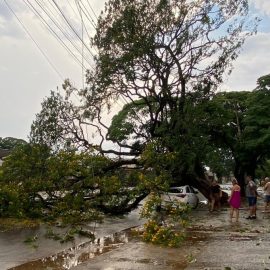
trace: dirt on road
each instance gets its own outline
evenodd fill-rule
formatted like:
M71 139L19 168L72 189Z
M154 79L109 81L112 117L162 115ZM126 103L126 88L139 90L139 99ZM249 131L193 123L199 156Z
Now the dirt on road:
M229 221L229 210L226 206L218 212L209 213L207 208L200 208L192 212L190 225L188 229L188 238L180 248L166 248L144 243L135 239L131 239L126 243L115 249L96 257L73 268L75 270L84 270L88 269L95 270L162 270L166 269L171 270L182 270L180 269L195 270L265 270L270 269L270 214L262 213L262 205L259 208L256 220L248 220L244 218L248 215L246 207L240 210L240 221L237 223Z

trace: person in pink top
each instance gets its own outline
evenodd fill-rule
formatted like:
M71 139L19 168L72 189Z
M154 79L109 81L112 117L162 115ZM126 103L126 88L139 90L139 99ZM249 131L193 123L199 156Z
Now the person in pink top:
M241 203L241 198L240 191L241 189L236 179L233 179L232 182L231 194L228 201L230 205L230 220L231 222L235 211L235 215L236 221L237 223L239 219L239 210Z

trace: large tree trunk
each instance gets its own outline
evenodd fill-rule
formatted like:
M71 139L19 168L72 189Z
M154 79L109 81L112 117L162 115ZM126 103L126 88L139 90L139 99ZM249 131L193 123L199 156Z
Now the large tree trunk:
M256 162L253 160L248 161L250 162L246 162L244 163L237 160L235 162L235 166L234 175L236 178L241 188L241 195L244 196L245 196L246 181L246 176L248 175L252 177L252 179L254 179L256 166Z
M186 183L196 188L209 200L210 200L210 193L211 181L207 176L205 173L205 171L200 162L198 158L195 165L195 171L197 175L197 177L192 177L190 178L188 183ZM222 203L227 203L228 199L228 194L224 192L222 192L221 204Z
M211 181L206 178L197 178L195 179L190 181L190 185L191 185L196 188L208 199L210 199L210 191Z
M206 178L197 178L190 182L190 186L191 185L196 188L209 200L210 200L210 193L211 181L205 177ZM228 200L228 194L226 192L222 192L222 196L221 201L222 204L226 204Z

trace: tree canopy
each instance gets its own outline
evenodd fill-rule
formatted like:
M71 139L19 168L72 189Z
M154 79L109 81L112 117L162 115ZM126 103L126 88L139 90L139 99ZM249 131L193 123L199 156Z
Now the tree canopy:
M249 92L245 91L233 92L222 92L215 95L212 100L208 102L205 111L208 116L206 116L207 125L204 126L209 133L211 137L210 141L224 152L229 151L234 161L234 174L243 186L245 182L245 176L250 175L254 178L256 168L264 163L269 158L270 140L270 132L269 128L270 112L269 113L270 99L269 85L267 82L269 75L258 78L258 85L254 90Z
M87 72L86 76L87 86L81 90L74 88L67 79L64 84L65 97L54 93L44 101L42 108L32 126L31 141L35 143L45 143L51 146L71 147L83 151L94 151L103 155L110 154L121 158L130 156L136 165L147 145L158 142L159 146L155 151L160 154L173 153L176 158L175 165L171 170L172 177L181 182L196 179L193 184L198 183L198 178L204 178L203 159L205 158L207 138L201 136L196 128L199 118L199 112L193 109L200 103L208 100L222 81L225 74L230 73L233 61L237 58L244 40L255 32L257 20L249 19L247 1L243 0L177 1L155 0L151 1L109 0L98 20L96 34L92 41L92 45L97 51L94 69ZM80 102L73 102L72 94L80 96ZM114 116L111 123L106 116L108 111ZM204 185L198 187L207 193L208 187ZM123 100L125 105L117 108ZM105 146L111 141L110 148ZM124 159L130 164L130 159Z
M12 211L17 215L29 214L38 217L43 213L53 216L61 216L63 220L77 219L86 220L97 217L101 212L120 213L131 209L150 192L153 198L150 209L157 209L161 204L161 194L172 185L189 184L198 188L208 198L210 181L205 174L205 166L213 166L222 173L235 162L235 175L241 177L247 172L253 173L259 162L269 157L269 139L269 111L265 112L269 102L269 77L265 76L258 79L259 87L252 92L215 93L225 76L229 74L246 38L255 33L258 19L248 17L248 0L135 0L109 0L98 19L96 33L91 42L97 52L92 69L86 72L86 88L77 90L67 79L63 84L64 95L54 92L43 101L41 109L31 127L30 144L16 148L4 163L1 179L4 185L0 195L0 216Z
M97 48L96 66L94 71L88 71L87 76L88 86L80 91L82 102L78 107L67 107L64 112L66 119L71 115L80 119L88 120L99 119L101 113L107 106L111 108L115 102L121 97L133 104L134 113L148 128L147 138L163 136L164 130L170 130L175 127L178 120L183 118L178 115L184 111L184 100L189 93L196 94L202 97L209 95L222 80L225 71L229 72L233 61L237 58L241 47L246 37L253 33L246 15L248 11L247 1L164 1L120 1L112 0L106 4L105 12L99 17L96 36L93 40L93 46ZM68 94L77 90L66 80L64 87ZM64 134L68 127L63 123L57 123L57 127L64 129L59 132ZM78 139L83 136L80 131L72 135ZM55 111L48 112L47 116L58 116ZM140 104L132 103L137 100L141 100ZM42 134L51 133L51 128ZM57 95L52 95L50 103L54 99ZM41 119L36 121L40 123L44 116L40 115ZM55 104L49 107L54 110Z
M19 145L22 145L28 143L25 140L21 139L14 138L12 137L8 137L4 138L0 137L0 149L5 149L10 150L14 148Z

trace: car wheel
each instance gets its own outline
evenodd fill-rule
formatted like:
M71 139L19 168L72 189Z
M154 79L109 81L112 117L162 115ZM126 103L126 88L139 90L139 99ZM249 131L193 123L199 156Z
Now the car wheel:
M192 209L196 209L198 207L199 201L198 199L196 202L196 203L192 208Z

